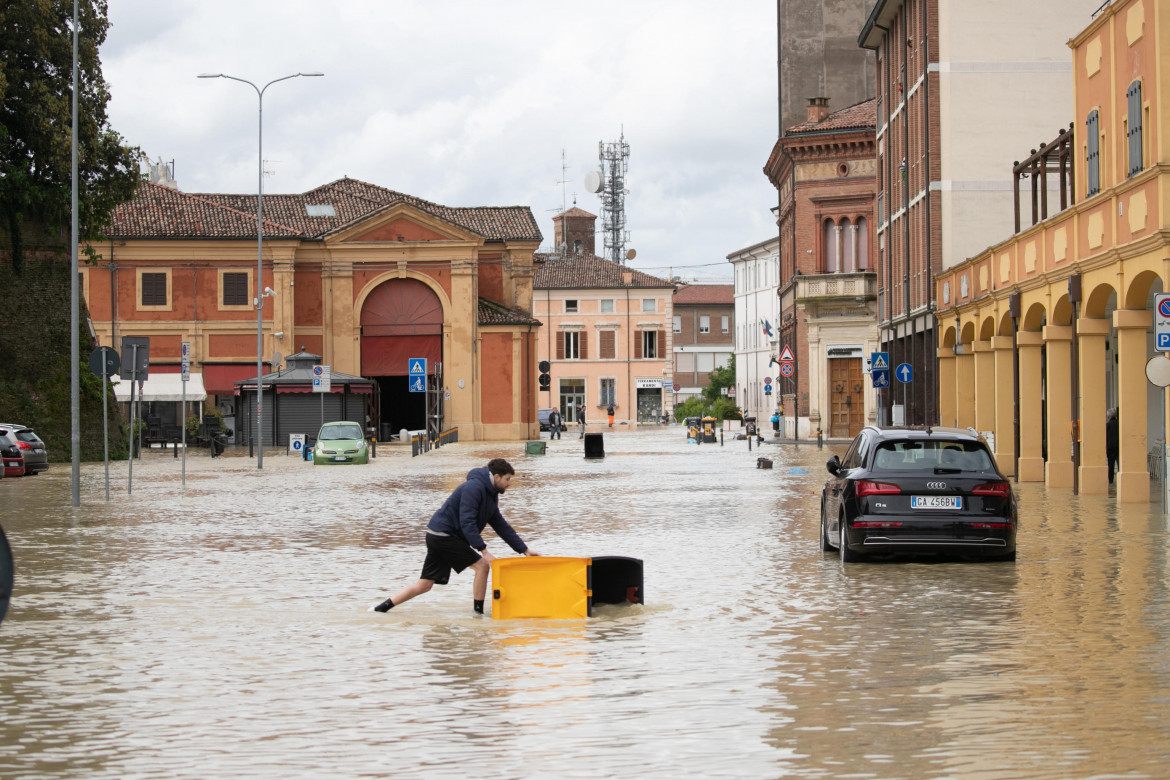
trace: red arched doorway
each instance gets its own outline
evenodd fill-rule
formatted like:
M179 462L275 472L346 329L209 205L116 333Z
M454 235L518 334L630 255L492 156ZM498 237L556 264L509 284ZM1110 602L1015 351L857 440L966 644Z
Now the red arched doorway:
M361 341L361 375L376 380L379 388L377 412L380 438L403 429L414 430L426 429L428 419L427 400L429 393L410 392L408 380L408 362L419 357L427 360L427 385L432 388L436 386L433 378L436 366L442 358L442 341L443 309L441 299L425 284L415 279L391 279L377 286L364 301L360 315Z

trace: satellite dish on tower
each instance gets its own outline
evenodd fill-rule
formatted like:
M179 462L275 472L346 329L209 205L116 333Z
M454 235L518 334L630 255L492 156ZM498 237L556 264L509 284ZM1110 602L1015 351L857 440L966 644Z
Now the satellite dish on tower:
M626 260L633 260L637 254L635 249L631 248L626 253Z
M603 185L603 181L600 173L596 171L591 171L586 174L584 181L585 187L588 192L596 194L602 190Z

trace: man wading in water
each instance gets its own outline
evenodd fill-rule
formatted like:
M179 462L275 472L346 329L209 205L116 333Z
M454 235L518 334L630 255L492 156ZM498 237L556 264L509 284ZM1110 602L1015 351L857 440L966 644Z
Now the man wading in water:
M466 481L455 490L428 522L426 533L427 553L419 579L372 609L378 612L384 612L430 590L436 584L448 584L451 570L459 572L469 567L474 571L473 589L474 611L483 615L490 564L494 557L486 548L481 533L487 524L516 552L529 556L539 556L525 544L500 513L498 506L498 496L506 491L515 472L513 467L503 458L495 458L484 467L473 469L468 473Z

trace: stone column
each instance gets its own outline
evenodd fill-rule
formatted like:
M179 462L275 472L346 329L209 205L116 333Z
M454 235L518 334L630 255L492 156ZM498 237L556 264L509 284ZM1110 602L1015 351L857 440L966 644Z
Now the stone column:
M1047 325L1043 330L1047 361L1045 382L1047 410L1046 424L1047 460L1045 481L1048 487L1072 487L1073 467L1071 452L1071 350L1072 326Z
M962 345L962 352L955 357L956 368L955 372L956 392L955 425L960 428L973 427L975 422L975 358L973 352L973 342Z
M843 227L837 224L833 229L835 232L835 244L834 253L836 266L834 270L839 273L844 270L843 263Z
M1119 470L1116 476L1116 497L1120 503L1149 503L1149 482L1146 427L1147 409L1147 379L1144 371L1147 360L1147 332L1152 322L1152 313L1147 310L1116 310L1112 318L1117 332L1119 366L1118 371L1119 436L1120 451Z
M974 426L977 431L993 431L995 427L996 371L995 355L990 341L977 341L973 343L975 371Z
M858 241L859 229L857 224L850 224L850 230L852 235L851 248L851 266L848 270L851 272L857 272L859 269L858 262L859 250Z
M1104 319L1079 318L1077 322L1078 350L1078 378L1080 401L1078 416L1080 424L1080 465L1078 469L1078 484L1080 492L1086 494L1104 494L1108 492L1108 475L1105 454L1105 426L1106 404L1104 379L1106 363L1105 341L1110 331L1110 323Z
M1041 350L1043 343L1042 334L1036 331L1021 331L1016 338L1019 361L1019 429L1020 435L1019 482L1042 482L1045 476L1045 464L1043 456L1042 405L1041 389L1042 385L1042 369Z
M1014 352L1011 336L995 336L989 341L994 352L995 378L994 421L995 443L995 457L1001 472L1008 476L1015 474L1015 440L1013 362Z
M941 347L937 349L938 365L939 413L940 426L954 426L956 417L955 410L956 398L955 375L955 355L952 347Z

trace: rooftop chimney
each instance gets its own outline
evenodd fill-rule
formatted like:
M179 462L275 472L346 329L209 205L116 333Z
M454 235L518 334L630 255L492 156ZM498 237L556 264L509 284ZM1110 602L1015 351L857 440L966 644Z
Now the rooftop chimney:
M623 281L624 286L629 286L632 284L633 276L632 271L624 270L622 273Z
M828 97L808 97L807 122L815 124L824 120L830 113L828 106Z

